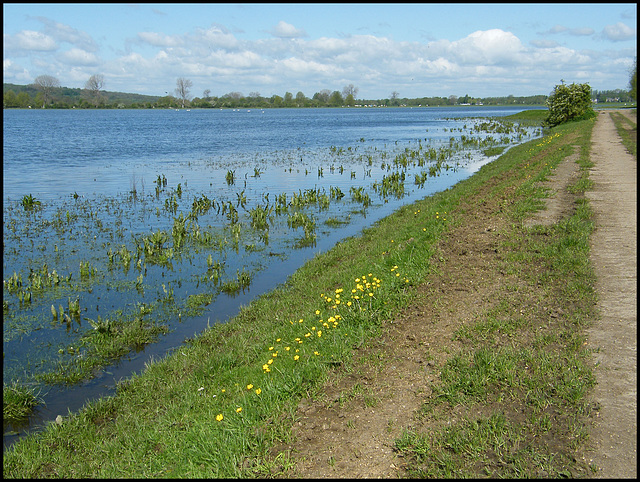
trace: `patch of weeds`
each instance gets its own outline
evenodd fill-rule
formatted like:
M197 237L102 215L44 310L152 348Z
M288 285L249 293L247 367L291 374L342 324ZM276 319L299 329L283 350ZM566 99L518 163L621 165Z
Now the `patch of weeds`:
M14 381L11 385L3 385L3 422L7 423L20 423L27 419L35 407L43 402L39 395L34 389L26 387Z
M30 194L26 195L25 194L21 200L21 204L25 211L33 210L41 207L41 201L38 200Z

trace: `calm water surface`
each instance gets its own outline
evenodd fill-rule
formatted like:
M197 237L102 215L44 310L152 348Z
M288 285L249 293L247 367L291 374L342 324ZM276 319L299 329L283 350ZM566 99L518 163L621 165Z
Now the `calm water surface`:
M489 135L510 146L539 135L536 131L509 135L472 131L473 126L489 118L520 112L522 108L469 107L463 108L220 110L5 110L3 117L3 281L18 273L26 287L31 271L44 269L80 279L79 263L90 263L98 274L75 285L74 291L35 291L32 303L24 304L5 288L3 383L19 382L39 386L33 376L82 352L67 353L91 327L85 320L133 310L141 303L151 305L166 297L166 287L172 289L178 305L190 295L206 292L214 294L213 302L199 315L179 318L169 312L163 320L172 332L98 373L95 378L73 387L43 386L45 404L24 427L5 427L5 447L27 430L81 407L88 400L113 393L116 381L144 368L149 359L162 357L208 325L233 317L240 306L281 283L308 259L396 210L400 206L445 189L467 177L491 159L471 149L450 153L445 168L418 187L412 179L431 165L401 167L392 161L409 150L443 149L462 136L484 138ZM225 242L216 248L188 248L168 265L131 263L131 268L109 265L107 252L125 246L135 254L136 239L159 230L170 233L177 217L188 215L195 200L204 197L237 207L239 218L234 232L227 217L214 209L191 220L202 230L213 233ZM249 211L257 206L274 207L277 195L286 194L288 200L309 190L328 195L331 189L340 189L345 196L324 207L315 204L302 210L316 220L316 242L306 248L295 247L302 233L287 227L286 216L273 216L267 239L250 227ZM224 295L206 276L208 255L222 266L221 279L233 279L240 269L252 274L251 286L235 296ZM52 323L50 305L65 305L74 298L79 300L83 317L71 326ZM396 170L406 173L405 194L382 198L372 186ZM366 188L373 205L364 208L350 198L351 187ZM19 202L29 193L42 203L39 210L27 213ZM323 224L329 217L345 223L337 228ZM140 289L131 287L143 275ZM226 181L230 170L234 175L234 183Z

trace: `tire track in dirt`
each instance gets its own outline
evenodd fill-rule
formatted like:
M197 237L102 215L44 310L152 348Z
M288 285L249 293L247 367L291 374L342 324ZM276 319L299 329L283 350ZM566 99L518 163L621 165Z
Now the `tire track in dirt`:
M595 477L612 478L637 478L637 204L637 161L623 146L608 112L600 112L592 136L591 161L595 164L589 175L595 186L587 195L594 213L595 229L591 239L591 257L596 273L596 289L598 296L598 307L601 317L589 330L589 340L592 348L600 349L595 355L597 385L592 396L601 407L589 438L593 446L592 461L600 469Z

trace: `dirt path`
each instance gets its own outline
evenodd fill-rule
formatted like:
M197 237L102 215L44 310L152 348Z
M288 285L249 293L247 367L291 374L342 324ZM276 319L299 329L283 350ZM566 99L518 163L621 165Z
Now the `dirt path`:
M600 112L593 134L591 159L595 164L589 176L594 182L594 189L587 194L595 214L596 230L592 237L591 257L597 273L598 306L602 317L589 332L591 346L600 347L600 352L596 354L596 362L600 364L596 370L597 385L593 396L601 407L598 419L593 428L591 439L594 444L593 461L601 470L596 476L606 478L637 478L637 205L637 162L622 146L608 112Z
M285 475L292 478L395 478L404 476L403 461L393 449L394 442L405 429L411 430L418 423L424 431L424 421L416 422L414 415L430 395L430 388L449 356L460 348L453 334L461 326L474 320L475 315L487 310L501 289L493 271L497 265L502 219L494 216L499 200L486 199L482 204L466 207L477 214L462 226L455 228L437 256L443 263L441 274L420 288L414 305L385 324L384 332L377 342L357 352L351 373L336 372L316 399L303 400L299 406L293 431L296 442L275 448L274 454L288 451L295 466ZM608 115L601 114L593 133L593 179L596 185L591 195L597 228L593 241L594 262L598 278L599 307L604 317L590 332L590 343L603 348L599 354L598 387L594 395L601 408L599 422L594 425L592 460L601 470L598 477L634 477L636 473L636 240L636 167L621 145ZM573 155L559 166L548 186L557 194L547 200L547 210L538 214L535 224L554 223L573 208L575 199L564 188L579 174ZM454 411L448 423L454 423L461 414Z

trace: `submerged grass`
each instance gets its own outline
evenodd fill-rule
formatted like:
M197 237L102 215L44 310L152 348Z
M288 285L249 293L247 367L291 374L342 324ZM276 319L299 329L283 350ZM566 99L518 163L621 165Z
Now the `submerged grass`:
M406 432L396 444L409 461L408 474L420 476L537 476L541 467L558 477L570 461L545 446L549 434L560 437L563 448L569 445L567 432L583 434L581 415L588 410L583 397L593 382L582 345L582 330L592 313L592 277L585 251L591 226L588 207L583 201L575 215L560 225L526 232L519 222L541 206L530 199L542 199L546 193L535 184L547 174L545 162L559 162L566 153L565 142L587 146L591 120L555 129L548 137L513 148L469 179L452 188L402 208L356 236L338 243L333 249L310 260L283 285L251 302L229 323L214 326L186 342L168 357L148 365L145 371L119 384L116 396L91 402L81 411L17 442L3 457L4 477L252 477L284 473L291 464L285 454L271 455L270 450L276 443L293 441L291 429L299 399L318 393L330 369L350 369L354 349L380 334L383 323L416 298L416 287L433 271L431 258L449 229L475 214L459 208L463 199L478 201L479 187L494 179L502 179L489 195L505 198L504 209L513 222L513 231L505 243L512 255L503 267L542 283L543 296L559 296L554 303L565 307L569 315L543 331L521 332L526 324L507 316L522 299L506 296L500 309L458 336L466 338L471 349L454 354L444 370L437 397L423 411L445 417L447 406L482 404L496 410L485 417L472 418L428 434ZM509 331L514 343L496 350L490 347L496 332ZM514 403L526 409L528 419L513 419L505 407ZM541 249L543 236L553 240Z

